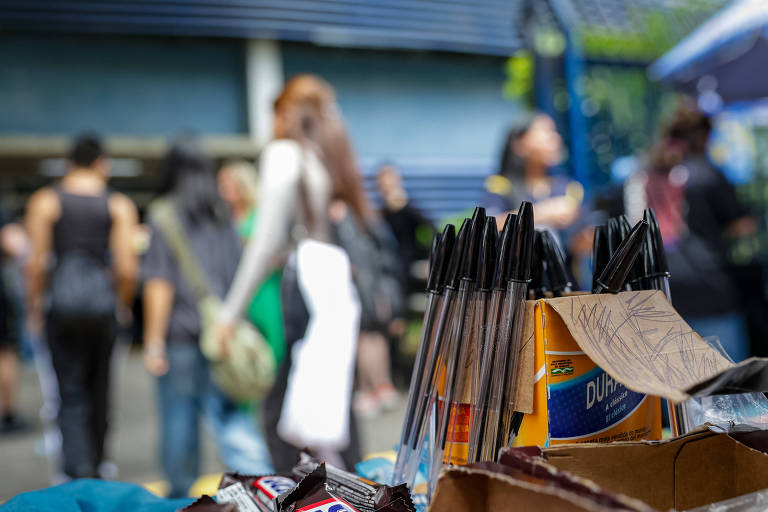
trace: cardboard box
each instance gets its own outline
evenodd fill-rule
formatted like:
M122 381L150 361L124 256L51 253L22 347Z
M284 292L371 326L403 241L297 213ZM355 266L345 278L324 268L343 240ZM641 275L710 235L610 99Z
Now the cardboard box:
M552 512L605 512L619 510L651 510L642 508L636 509L618 508L604 505L586 496L552 485L544 485L521 478L516 478L497 471L467 467L452 467L442 472L427 512L500 512L504 511L525 512L543 511Z
M517 409L526 413L515 446L539 445L544 446L578 442L612 442L661 438L660 396L677 403L690 397L686 390L697 383L712 378L734 365L692 331L660 291L638 291L617 294L583 295L530 301L527 310L524 343L521 351Z
M557 446L542 449L541 454L546 463L558 469L592 481L604 489L638 499L658 510L688 510L768 488L768 456L764 450L768 447L768 431L759 431L729 434L700 429L689 434L665 441L653 442L624 442L609 444L580 444ZM505 456L503 452L499 461L504 464Z

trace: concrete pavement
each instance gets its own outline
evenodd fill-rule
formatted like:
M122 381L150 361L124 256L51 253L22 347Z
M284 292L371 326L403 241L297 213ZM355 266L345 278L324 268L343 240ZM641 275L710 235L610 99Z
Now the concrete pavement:
M116 369L113 390L113 416L109 453L118 470L118 479L142 484L162 480L156 449L158 427L155 406L154 383L141 364L140 353L127 351L120 359ZM49 465L44 453L43 431L39 415L42 399L36 372L32 365L25 365L21 373L20 392L20 410L24 417L32 423L32 429L24 433L0 436L0 503L21 492L49 486ZM370 453L392 449L399 436L405 399L401 396L401 404L397 410L374 419L360 422L363 453ZM203 473L220 473L224 469L219 461L210 434L204 434L203 461Z

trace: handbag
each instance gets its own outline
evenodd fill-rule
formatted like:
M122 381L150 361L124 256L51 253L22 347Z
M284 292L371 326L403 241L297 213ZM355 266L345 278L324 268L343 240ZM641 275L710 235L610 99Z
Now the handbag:
M219 341L218 320L223 301L212 292L204 272L191 249L180 220L171 202L165 198L154 202L150 208L150 215L154 224L160 229L176 258L182 275L193 291L198 300L198 311L201 325L200 344L201 351L210 364L213 382L226 394L237 401L261 400L267 393L275 380L276 368L273 352L260 332L246 320L237 321L233 335L229 341L227 354L223 353Z

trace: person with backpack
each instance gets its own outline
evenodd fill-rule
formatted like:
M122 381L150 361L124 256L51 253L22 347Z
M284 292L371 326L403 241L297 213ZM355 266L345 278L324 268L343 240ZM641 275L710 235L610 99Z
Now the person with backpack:
M358 216L341 201L333 201L330 207L330 217L334 227L336 241L347 253L350 259L353 279L361 303L360 329L357 354L357 391L353 404L356 414L362 418L374 418L381 412L396 409L398 402L398 395L392 382L389 337L400 333L395 326L404 324L405 300L402 271L397 252L397 241L386 222L371 212L365 217Z
M206 307L224 296L234 276L241 253L241 243L226 205L219 194L212 162L195 136L182 136L173 143L165 162L165 178L158 197L149 205L150 244L142 263L144 310L144 363L149 372L157 378L160 415L160 448L162 468L170 485L169 497L185 497L200 471L200 450L199 423L202 415L211 423L221 458L230 470L250 474L268 474L272 472L271 460L254 415L231 393L237 391L237 386L223 388L210 353L206 348ZM269 347L261 337L260 353L271 366L274 375L274 361ZM245 376L268 376L249 358Z
M645 185L636 189L634 200L635 205L652 207L657 216L672 277L670 281L672 303L692 329L704 337L717 336L728 355L737 363L749 357L750 351L745 312L756 305L758 321L765 316L765 294L761 278L737 282L735 268L728 260L728 251L733 239L753 234L757 227L756 220L740 200L735 188L709 159L707 150L713 121L691 101L682 100L673 114L662 126L657 140L650 152L647 170L633 177L633 181Z
M98 477L100 464L105 460L104 444L108 426L108 404L111 356L116 336L116 320L119 307L128 309L132 303L138 265L132 242L138 219L136 206L128 197L111 191L107 186L110 164L99 137L85 134L76 140L69 156L70 169L56 185L43 188L34 193L28 202L25 221L33 250L27 268L29 325L36 333L44 330L59 388L60 400L58 423L61 431L63 472L69 478Z

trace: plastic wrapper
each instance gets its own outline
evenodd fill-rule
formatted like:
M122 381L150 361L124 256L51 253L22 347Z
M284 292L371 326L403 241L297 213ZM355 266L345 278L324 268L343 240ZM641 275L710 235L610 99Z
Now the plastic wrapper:
M690 430L707 423L717 426L725 432L731 431L735 425L746 425L763 430L768 429L768 400L762 392L753 392L749 393L726 394L691 398L685 402L685 419ZM722 346L717 336L703 338L707 343L730 361L733 362Z
M235 503L240 512L273 512L273 500L279 495L292 489L299 480L290 475L261 475L257 476L234 473L226 473L222 476L216 498L218 504Z
M214 499L207 495L203 495L202 497L190 505L180 510L180 512L240 512L237 504L232 502L228 503L217 503Z
M325 486L329 492L342 498L348 502L359 512L376 512L380 511L403 512L411 512L415 510L408 488L405 484L390 486L362 478L354 474L329 465L305 452L301 452L299 461L293 470L294 476L302 481L315 474L321 467ZM278 503L282 498L281 497L277 499Z
M727 500L689 510L688 512L762 512L768 509L768 489L748 494Z

